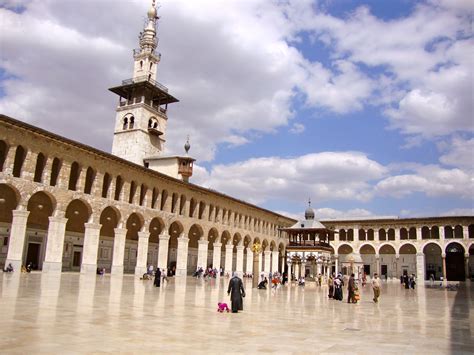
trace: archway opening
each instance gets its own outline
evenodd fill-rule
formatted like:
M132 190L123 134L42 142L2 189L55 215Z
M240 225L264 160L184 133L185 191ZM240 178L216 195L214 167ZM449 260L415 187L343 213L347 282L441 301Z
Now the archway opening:
M465 271L465 260L464 256L465 252L463 246L458 243L454 242L447 245L446 250L446 276L448 281L465 281L466 276Z
M425 256L425 279L428 280L432 275L435 280L439 280L443 276L442 267L442 255L441 257L442 252L441 248L435 243L429 243L424 247L423 252Z
M399 250L399 254L400 270L402 275L410 275L416 273L416 248L411 244L403 244Z

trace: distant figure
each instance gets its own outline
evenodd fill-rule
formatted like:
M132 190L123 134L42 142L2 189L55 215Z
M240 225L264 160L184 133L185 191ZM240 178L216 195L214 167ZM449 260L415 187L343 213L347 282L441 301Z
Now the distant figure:
M328 296L331 300L332 299L334 294L334 281L332 275L330 275L328 279L328 288L329 286Z
M245 297L245 290L244 290L242 281L234 271L234 276L230 279L228 288L227 292L231 299L231 305L232 313L236 313L240 310L243 310L243 297Z
M228 303L220 303L219 301L218 306L218 307L217 311L221 313L225 312L223 311L229 312L230 310L227 304Z
M334 299L337 300L342 301L343 299L343 295L342 288L344 284L342 279L342 275L340 273L334 280Z
M161 279L161 272L159 268L157 268L155 274L154 284L156 287L160 287Z
M409 278L407 274L404 274L403 277L405 288L405 289L409 289Z
M32 271L33 267L33 263L31 261L26 267L26 272L29 273Z
M161 271L162 279L163 284L165 280L167 283L168 281L168 279L166 269L164 269Z
M349 279L348 286L348 303L356 303L355 296L354 298L355 292L355 287L356 289L355 282L355 277L354 273L352 273Z
M266 278L260 282L257 287L259 289L266 289L266 286L268 282L267 278Z
M374 273L374 276L372 280L372 284L374 295L373 301L376 303L378 303L378 299L380 295L380 280L377 273Z
M298 284L299 286L303 286L304 288L305 284L305 279L304 277L300 277L299 282L298 280Z
M11 263L7 264L9 265L2 271L9 273L14 271L13 267Z
M415 290L416 280L415 274L412 274L409 281L410 285L410 286L413 290L414 288Z
M148 268L147 272L148 270L148 275L153 275L153 266L151 263L148 267Z

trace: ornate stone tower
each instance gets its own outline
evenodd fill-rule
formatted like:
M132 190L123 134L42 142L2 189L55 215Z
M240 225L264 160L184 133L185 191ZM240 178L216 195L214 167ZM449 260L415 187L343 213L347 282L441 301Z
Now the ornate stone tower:
M159 157L164 148L167 119L167 112L168 104L179 101L169 93L167 88L156 81L157 67L160 60L160 54L155 52L158 42L156 34L156 28L158 18L154 0L147 14L148 19L144 29L139 36L139 42L140 48L134 50L134 69L132 78L122 81L122 85L108 89L119 96L119 102L116 111L116 117L112 150L112 154L140 165L145 165L144 159Z

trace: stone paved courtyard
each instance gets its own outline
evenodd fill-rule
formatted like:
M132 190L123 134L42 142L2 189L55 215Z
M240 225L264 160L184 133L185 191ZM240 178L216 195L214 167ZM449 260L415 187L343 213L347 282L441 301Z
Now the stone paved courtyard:
M94 352L121 353L243 353L266 352L289 353L400 353L446 354L474 352L474 287L469 284L456 292L420 287L416 291L402 289L398 283L383 284L380 304L372 304L372 291L367 285L362 291L362 301L355 305L326 299L327 287L320 288L310 283L304 288L296 286L286 286L275 291L252 289L250 281L245 280L247 296L244 300L244 312L237 314L216 312L217 301L229 302L225 292L228 279L206 281L193 279L172 279L160 289L154 288L151 281L141 281L134 277L88 276L64 273L59 276L38 273L14 275L0 273L0 353L89 353Z

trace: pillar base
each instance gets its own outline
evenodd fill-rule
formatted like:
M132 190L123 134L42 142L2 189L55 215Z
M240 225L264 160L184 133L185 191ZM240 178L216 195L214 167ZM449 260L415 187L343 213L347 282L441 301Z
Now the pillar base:
M42 272L47 273L51 272L52 273L61 273L62 269L62 262L50 262L44 261L42 267Z
M5 262L5 264L4 268L5 268L11 263L12 266L14 271L12 272L16 272L20 273L21 271L21 267L22 263L21 260L11 260L7 259Z
M136 276L140 276L140 277L147 272L147 268L145 267L137 267L139 266L135 267L135 272L134 272Z
M185 269L177 269L175 275L175 276L179 277L183 277L187 276L187 270Z
M97 272L97 264L81 264L81 271L80 269L81 274L96 274Z
M112 266L111 270L111 274L114 275L123 275L123 266Z

